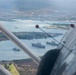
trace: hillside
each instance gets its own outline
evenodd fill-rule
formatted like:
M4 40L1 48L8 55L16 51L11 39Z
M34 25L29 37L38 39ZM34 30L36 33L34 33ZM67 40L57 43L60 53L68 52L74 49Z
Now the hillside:
M0 13L1 17L0 15L0 20L9 21L13 19L26 19L41 20L76 20L76 9L75 11L76 7L76 3L75 5L76 2L72 1L66 2L64 0L60 1L62 0L44 0L46 1L42 0L0 0Z
M22 11L27 10L33 10L37 9L35 10L43 8L50 6L48 5L50 4L42 0L1 0L0 3L0 9L2 10L6 9L7 10L21 10L19 11L24 10Z

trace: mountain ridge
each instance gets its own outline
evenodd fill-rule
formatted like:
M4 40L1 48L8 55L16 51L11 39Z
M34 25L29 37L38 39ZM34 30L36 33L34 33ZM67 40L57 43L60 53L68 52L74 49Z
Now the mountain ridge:
M29 1L25 0L26 1L22 0L12 0L8 1L10 0L3 1L5 0L1 0L0 3L0 9L1 9L5 10L3 9L10 10L21 10L19 11L24 10L34 10L44 8L49 7L49 3L48 2L44 2L43 0L42 1L38 0L31 0L33 1L27 0Z

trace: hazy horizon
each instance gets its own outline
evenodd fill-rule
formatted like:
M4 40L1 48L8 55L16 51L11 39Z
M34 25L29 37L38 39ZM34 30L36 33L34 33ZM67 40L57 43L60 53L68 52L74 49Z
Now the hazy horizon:
M50 7L52 9L62 10L66 10L69 11L67 10L72 11L76 11L75 8L76 10L76 3L75 5L76 1L76 0L66 0L68 1L60 0L45 0L47 1L41 0L27 0L29 1L25 0L0 0L0 9L12 9L10 10L15 9L24 9L22 10L31 9L35 9L46 8Z

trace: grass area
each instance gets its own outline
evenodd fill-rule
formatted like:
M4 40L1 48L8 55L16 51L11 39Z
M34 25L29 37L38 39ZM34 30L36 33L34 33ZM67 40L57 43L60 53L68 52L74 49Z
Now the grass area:
M9 65L8 63L9 70L12 74L13 75L20 75L15 66L14 65L14 64Z

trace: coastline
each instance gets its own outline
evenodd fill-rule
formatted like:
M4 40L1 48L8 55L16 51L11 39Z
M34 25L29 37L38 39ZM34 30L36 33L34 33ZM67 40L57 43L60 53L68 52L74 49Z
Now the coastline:
M14 32L12 33L20 39L24 39L28 40L37 39L49 38L50 37L44 34L46 33L40 32ZM0 41L4 41L9 39L0 32ZM59 36L60 35L64 35L61 33L52 33L48 32L48 34L49 34L53 37Z

